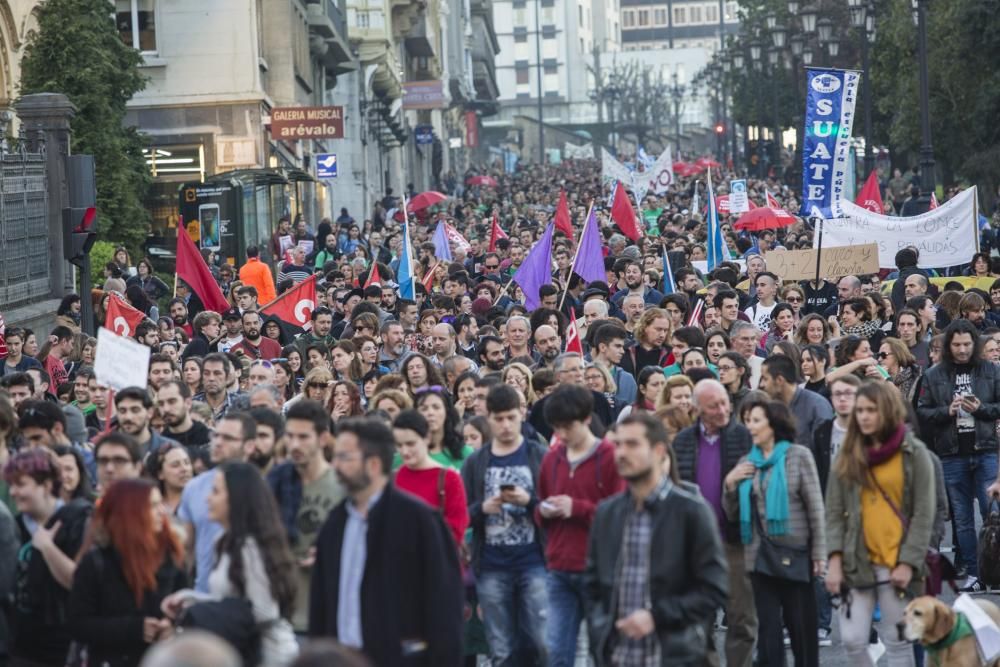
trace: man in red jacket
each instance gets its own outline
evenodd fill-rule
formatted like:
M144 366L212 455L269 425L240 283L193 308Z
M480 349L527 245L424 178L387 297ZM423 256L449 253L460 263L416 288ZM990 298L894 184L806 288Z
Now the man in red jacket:
M590 528L598 504L604 499L624 490L625 484L618 474L614 460L614 446L610 441L595 437L589 427L595 404L592 393L583 386L567 384L556 389L545 406L544 415L558 440L543 459L539 475L538 496L542 501L537 507L547 539L545 549L549 611L546 640L550 667L572 667L575 660L578 631L584 614L583 576Z

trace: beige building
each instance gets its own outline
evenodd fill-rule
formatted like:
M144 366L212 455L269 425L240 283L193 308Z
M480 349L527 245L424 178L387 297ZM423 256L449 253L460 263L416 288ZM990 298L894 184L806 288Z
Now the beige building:
M28 36L37 29L36 7L41 4L40 0L0 0L0 119L4 128L12 121L11 113L3 113L11 111L18 92L17 88L20 80L20 64Z

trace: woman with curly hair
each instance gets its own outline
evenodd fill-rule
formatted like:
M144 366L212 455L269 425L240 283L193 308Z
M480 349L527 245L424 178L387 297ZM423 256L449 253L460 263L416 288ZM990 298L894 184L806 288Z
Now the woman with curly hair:
M160 607L165 598L187 585L181 541L174 532L160 492L151 481L140 479L123 479L111 485L104 493L91 521L89 536L75 571L67 608L67 624L74 639L88 647L88 659L91 664L121 667L138 665L148 646L169 634L170 622L164 618Z
M350 381L340 380L334 383L327 406L332 420L335 422L347 417L359 416L363 414L361 403L361 395L356 383Z
M216 543L216 563L208 578L209 595L199 594L189 590L179 591L163 601L162 608L169 618L176 619L184 608L200 601L239 597L247 600L260 633L260 657L258 664L264 667L287 667L298 655L298 647L290 620L296 597L298 567L293 559L273 495L255 465L241 462L230 462L219 466L208 500L208 517L222 526L224 531Z
M532 372L525 364L518 362L511 362L505 367L501 373L501 382L515 387L520 390L522 394L525 398L529 407L533 405L537 399L532 387Z

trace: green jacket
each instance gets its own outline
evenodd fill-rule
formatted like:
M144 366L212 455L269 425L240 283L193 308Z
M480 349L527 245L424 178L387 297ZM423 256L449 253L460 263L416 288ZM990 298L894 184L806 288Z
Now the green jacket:
M915 573L910 588L914 594L922 594L922 580L926 575L925 558L930 543L936 508L935 472L931 453L921 441L908 432L901 446L903 453L904 489L901 512L910 524L905 531L897 562L909 564ZM845 583L852 588L875 585L876 577L865 545L861 516L860 486L842 479L832 471L828 483L826 502L826 515L827 547L830 555L841 553Z

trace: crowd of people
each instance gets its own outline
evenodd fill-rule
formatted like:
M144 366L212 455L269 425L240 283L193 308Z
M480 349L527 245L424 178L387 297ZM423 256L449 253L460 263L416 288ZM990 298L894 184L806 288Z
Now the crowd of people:
M136 263L120 248L93 298L99 326L112 299L122 299L148 316L132 337L151 348L147 386L109 392L94 372L97 342L81 329L79 295L68 295L47 338L8 322L0 371L0 654L7 665L393 665L574 665L584 646L596 665L784 665L789 649L797 667L816 666L839 618L839 640L853 664L871 665L883 651L893 667L921 664L921 652L895 631L908 598L940 591L943 576L974 595L988 590L978 573L976 519L1000 493L997 456L1000 427L1000 284L997 258L977 254L967 267L920 268L917 250L902 243L893 271L792 283L767 270L769 254L812 246L809 220L748 237L722 217L730 258L707 269L704 177L684 179L641 202L639 239L629 239L610 217L598 163L582 160L495 174L496 186L460 187L444 204L409 216L417 298L399 294L405 202L389 193L366 220L280 221L270 248L251 247L231 264L204 253L231 307L211 312L182 280L173 295L146 259ZM567 194L573 234L555 233L548 280L528 302L516 276L549 223L562 191ZM318 298L304 331L260 309L313 274ZM591 207L598 213L606 280L584 280L573 270L580 233ZM764 203L766 190L794 213L795 193L772 181L750 181L750 196ZM463 235L445 250L432 238L439 219ZM942 547L950 547L956 573L943 575ZM261 256L289 255L275 267Z

